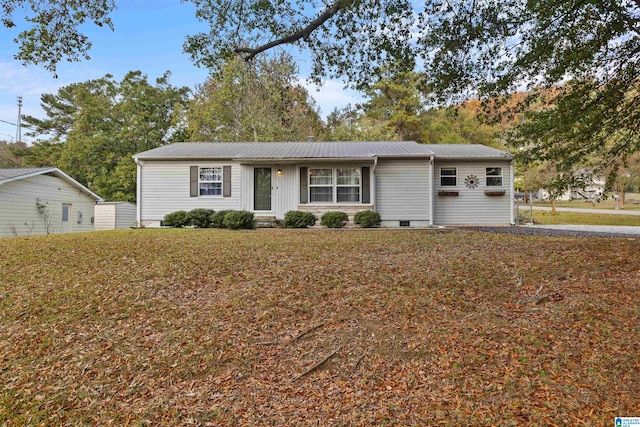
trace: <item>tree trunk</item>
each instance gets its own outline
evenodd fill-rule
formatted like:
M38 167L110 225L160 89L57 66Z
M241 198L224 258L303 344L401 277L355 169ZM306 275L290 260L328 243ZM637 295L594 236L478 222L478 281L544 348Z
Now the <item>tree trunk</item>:
M556 207L556 199L554 199L556 198L552 199L552 208L551 212L555 214L557 212Z

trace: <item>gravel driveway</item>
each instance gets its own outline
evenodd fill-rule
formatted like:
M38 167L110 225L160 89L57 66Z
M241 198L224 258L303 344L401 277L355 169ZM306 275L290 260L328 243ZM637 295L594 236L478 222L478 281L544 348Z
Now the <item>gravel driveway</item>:
M464 228L478 231L529 236L548 236L571 237L608 238L640 238L640 227L628 226L598 226L576 225L553 225L537 226L482 226L464 227Z

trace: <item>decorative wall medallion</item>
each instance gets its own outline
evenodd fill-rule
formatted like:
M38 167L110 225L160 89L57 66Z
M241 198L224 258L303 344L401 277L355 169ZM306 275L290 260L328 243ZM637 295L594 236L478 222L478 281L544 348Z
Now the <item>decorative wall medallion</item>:
M468 188L472 189L476 188L479 184L479 181L477 176L473 175L470 175L465 178L465 184Z

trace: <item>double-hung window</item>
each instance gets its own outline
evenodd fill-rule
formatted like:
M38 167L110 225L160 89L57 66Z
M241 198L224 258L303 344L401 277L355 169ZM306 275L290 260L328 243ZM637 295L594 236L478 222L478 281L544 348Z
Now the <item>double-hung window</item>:
M336 169L337 183L337 202L360 202L360 168L350 168L346 169Z
M333 169L327 168L322 169L309 169L309 188L310 202L313 203L321 202L328 203L333 202Z
M444 187L447 186L453 186L453 187L457 186L457 167L440 167L440 186Z
M223 167L201 167L199 170L199 196L222 196L223 186Z
M361 168L309 168L309 203L359 203L361 200Z
M498 187L502 186L502 167L486 167L486 186L491 187Z

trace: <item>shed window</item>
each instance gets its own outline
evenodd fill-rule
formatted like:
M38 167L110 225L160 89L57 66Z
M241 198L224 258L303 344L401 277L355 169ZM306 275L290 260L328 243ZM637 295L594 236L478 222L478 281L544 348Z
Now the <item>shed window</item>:
M502 186L502 167L486 167L486 186L491 187L497 186L498 187Z
M310 197L309 199L311 203L318 202L333 202L333 169L309 169L309 189Z
M440 185L444 187L445 186L457 186L457 167L441 167L440 170Z
M223 184L223 167L203 167L199 169L199 196L222 196Z

